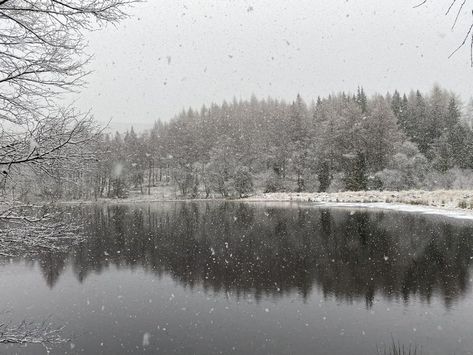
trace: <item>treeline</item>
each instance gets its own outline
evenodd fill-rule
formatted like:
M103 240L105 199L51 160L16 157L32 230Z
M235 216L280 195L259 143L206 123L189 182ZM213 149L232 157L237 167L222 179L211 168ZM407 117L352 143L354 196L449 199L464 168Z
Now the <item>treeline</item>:
M253 97L248 101L240 100L184 111L168 122L157 121L149 131L138 134L132 128L126 133L104 134L93 148L98 161L82 171L68 172L62 182L48 185L61 189L49 193L57 198L110 197L125 197L132 190L151 195L155 186L174 186L181 196L196 197L225 196L242 196L257 191L322 191L382 189L396 190L409 189L463 188L473 186L473 134L459 98L454 94L436 86L427 94L418 91L402 94L396 91L392 94L367 96L361 87L355 94L340 93L306 103L299 95L291 104L269 98L262 100Z

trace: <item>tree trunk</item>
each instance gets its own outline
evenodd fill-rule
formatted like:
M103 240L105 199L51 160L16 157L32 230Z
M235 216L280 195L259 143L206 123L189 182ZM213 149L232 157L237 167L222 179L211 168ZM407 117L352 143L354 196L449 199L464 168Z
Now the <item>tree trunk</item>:
M150 195L151 183L152 169L151 160L149 160L149 166L148 183L148 195Z

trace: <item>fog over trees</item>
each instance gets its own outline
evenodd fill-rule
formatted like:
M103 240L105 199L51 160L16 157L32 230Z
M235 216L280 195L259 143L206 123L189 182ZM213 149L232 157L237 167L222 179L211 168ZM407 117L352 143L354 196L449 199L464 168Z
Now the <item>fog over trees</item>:
M23 201L72 199L123 198L131 192L153 195L161 188L173 189L175 197L242 197L254 192L367 190L374 189L396 190L409 189L471 188L473 175L472 139L473 101L464 106L456 94L436 86L428 93L419 92L367 95L360 86L354 93L332 94L326 97L303 98L299 95L291 103L271 98L240 100L185 110L167 122L158 121L146 132L136 132L132 127L125 133L106 133L98 127L92 117L64 104L63 94L80 89L88 72L85 67L90 58L86 52L85 32L99 28L108 23L116 23L125 17L124 8L135 1L121 0L79 0L68 3L53 0L41 2L5 0L0 2L1 35L0 84L0 201L19 200ZM9 214L9 209L0 211L0 217Z
M306 101L299 95L290 103L269 98L265 99L236 100L183 111L168 122L157 121L148 131L140 133L131 128L125 133L103 134L88 147L96 159L93 165L71 171L58 165L55 175L44 176L34 184L20 179L6 180L4 191L15 189L26 197L39 196L53 200L108 197L126 197L130 191L153 195L155 187L171 187L176 197L241 197L255 192L368 190L373 189L397 190L411 189L471 188L473 175L473 133L471 127L473 106L471 102L464 107L456 95L436 85L429 93L413 92L368 96L361 87L353 94L341 93Z

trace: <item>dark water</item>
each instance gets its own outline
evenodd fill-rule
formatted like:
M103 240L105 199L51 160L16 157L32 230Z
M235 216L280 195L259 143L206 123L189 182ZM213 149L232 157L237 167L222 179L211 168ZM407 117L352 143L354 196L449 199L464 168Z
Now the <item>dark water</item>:
M416 348L423 354L473 354L473 295L471 290L473 254L473 223L437 217L393 212L367 212L363 210L327 209L305 205L217 203L161 203L163 204L76 208L71 211L77 221L84 220L89 239L68 253L38 252L38 256L0 261L0 287L1 317L12 321L52 319L56 324L64 325L64 334L71 342L51 347L51 353L92 354L121 354L142 353L167 354L377 354L377 346L382 354L392 341ZM47 352L43 346L1 346L0 353L40 354Z

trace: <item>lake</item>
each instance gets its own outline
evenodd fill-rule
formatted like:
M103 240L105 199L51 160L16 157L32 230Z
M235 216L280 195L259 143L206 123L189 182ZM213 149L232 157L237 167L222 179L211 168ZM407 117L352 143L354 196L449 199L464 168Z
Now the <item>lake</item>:
M414 349L423 354L473 354L473 295L472 291L473 237L473 222L410 213L344 208L327 208L310 204L214 202L172 202L164 203L75 207L67 208L69 215L84 224L87 240L65 252L40 251L15 258L0 258L0 322L47 321L63 327L62 332L71 342L49 346L51 354L328 354L389 354L394 345ZM0 354L46 354L46 348L40 345L0 345Z

